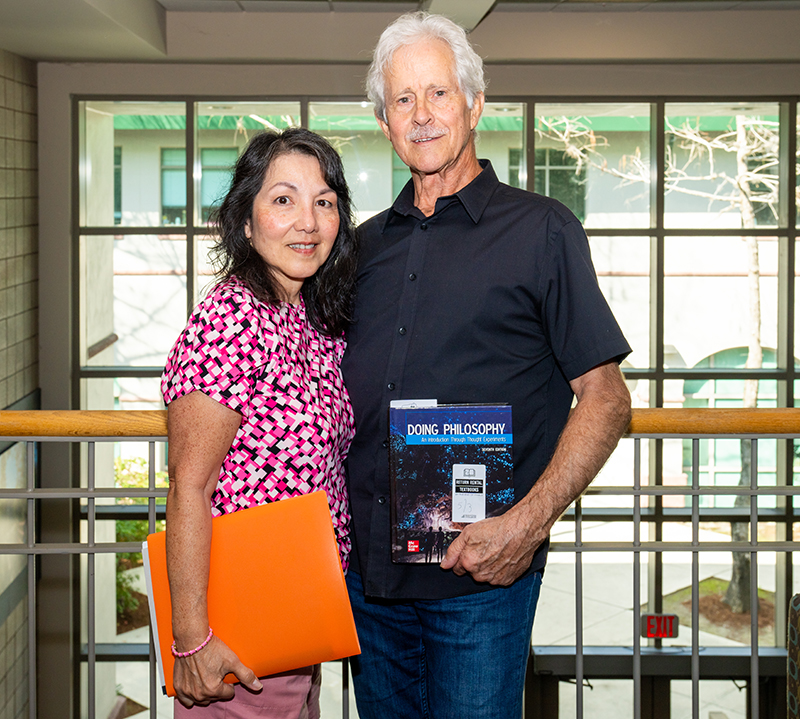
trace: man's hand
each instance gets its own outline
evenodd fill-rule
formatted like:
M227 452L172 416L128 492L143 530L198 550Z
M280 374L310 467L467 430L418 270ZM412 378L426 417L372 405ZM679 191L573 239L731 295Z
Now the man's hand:
M475 580L501 586L509 586L528 569L536 550L547 537L552 526L569 506L587 487L608 458L630 422L630 396L617 363L609 362L596 367L570 382L578 402L571 412L549 464L527 495L500 517L486 519L468 526L451 544L441 566L459 575L469 573Z
M254 672L243 664L232 650L221 640L214 636L206 647L189 657L175 659L173 674L173 682L177 697L181 703L189 709L194 705L206 706L213 701L229 699L234 696L234 686L223 682L224 677L232 672L242 684L252 691L260 691L263 687Z
M452 569L456 575L470 574L475 580L499 586L509 586L528 569L536 550L547 537L546 532L535 531L536 524L525 506L518 505L511 508L502 516L489 518L467 526L451 544L445 557L440 566L444 569Z

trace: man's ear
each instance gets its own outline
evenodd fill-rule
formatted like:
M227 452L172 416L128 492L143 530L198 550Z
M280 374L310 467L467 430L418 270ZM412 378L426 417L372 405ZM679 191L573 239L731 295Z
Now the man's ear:
M383 118L376 114L376 119L380 127L387 139L391 140L389 128L388 124Z
M471 111L471 129L474 130L477 126L483 111L485 103L485 97L483 91L476 94Z

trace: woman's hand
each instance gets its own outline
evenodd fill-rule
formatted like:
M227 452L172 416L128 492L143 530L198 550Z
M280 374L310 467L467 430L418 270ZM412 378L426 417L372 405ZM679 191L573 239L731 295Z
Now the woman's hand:
M243 664L232 650L218 637L213 636L210 642L201 650L187 657L174 659L173 682L178 700L189 709L194 705L205 706L214 701L233 698L235 687L222 681L228 673L234 674L239 682L252 691L260 691L263 687L254 672Z

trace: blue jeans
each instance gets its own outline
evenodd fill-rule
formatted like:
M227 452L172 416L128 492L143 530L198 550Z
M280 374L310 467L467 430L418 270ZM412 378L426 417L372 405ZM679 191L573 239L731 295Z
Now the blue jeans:
M351 660L356 700L360 719L511 719L522 716L522 696L533 621L541 584L540 571L507 587L450 599L404 601L364 598L361 576L350 571L346 579L363 654Z

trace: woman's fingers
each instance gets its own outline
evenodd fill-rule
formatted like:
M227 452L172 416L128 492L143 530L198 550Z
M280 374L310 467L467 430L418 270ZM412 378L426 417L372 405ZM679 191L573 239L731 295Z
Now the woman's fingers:
M205 648L188 657L176 659L173 672L173 681L178 699L186 708L195 705L204 706L214 701L232 698L234 694L234 686L223 681L226 674L233 673L237 679L253 691L259 691L262 685L253 671L244 665L233 651L215 635Z

